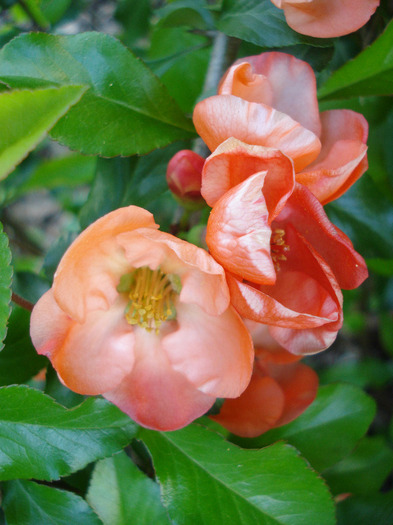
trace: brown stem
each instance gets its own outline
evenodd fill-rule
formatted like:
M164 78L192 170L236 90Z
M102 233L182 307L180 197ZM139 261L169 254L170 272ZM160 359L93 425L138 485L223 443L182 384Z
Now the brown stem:
M17 294L13 292L12 293L12 301L16 304L20 306L26 310L31 312L33 310L34 304L27 300L23 298Z

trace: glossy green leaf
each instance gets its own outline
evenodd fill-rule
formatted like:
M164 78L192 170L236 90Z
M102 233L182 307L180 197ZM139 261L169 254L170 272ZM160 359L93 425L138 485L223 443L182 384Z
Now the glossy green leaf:
M0 386L16 384L25 382L39 372L47 363L47 359L43 356L39 356L32 345L29 333L30 317L29 312L18 307L14 307L10 317L7 335L5 342L5 347L0 353Z
M13 87L23 87L56 85L81 84L89 88L80 101L51 131L51 136L62 143L84 153L108 156L142 154L182 138L190 137L193 129L192 123L186 119L163 85L146 66L118 41L109 35L91 32L68 36L30 33L15 38L0 51L0 79Z
M388 362L374 358L367 358L360 360L346 358L341 361L336 362L320 373L320 380L324 383L331 383L340 381L344 381L363 388L381 388L393 379L393 362ZM390 330L392 326L390 319Z
M160 490L158 484L142 473L124 452L110 458L104 459L97 464L92 475L90 486L86 497L88 502L97 513L105 525L122 525L133 522L139 525L169 525L169 521L160 499Z
M157 16L160 18L159 22L159 26L164 27L187 26L196 29L206 30L207 29L214 29L214 19L207 7L209 6L205 0L178 0L166 5L162 8L156 11Z
M347 457L332 467L324 471L323 475L332 491L336 494L345 493L349 493L359 495L367 495L373 492L378 492L387 477L391 472L393 468L393 451L387 444L385 439L381 436L363 438L358 444L353 452Z
M73 523L80 525L98 525L103 524L83 498L73 493L38 484L32 481L16 480L4 483L3 506L8 525L69 525Z
M349 497L340 503L337 508L338 525L390 525L393 521L393 491L382 494L355 496Z
M136 426L129 418L114 406L102 399L90 398L76 408L69 410L55 403L52 399L41 392L24 386L12 386L0 388L0 479L33 478L45 480L55 479L80 469L90 462L109 456L125 447L135 434Z
M266 446L279 440L284 440L296 447L317 471L321 471L335 464L349 453L367 430L375 414L375 401L360 389L348 384L334 384L320 388L317 397L313 403L304 413L291 423L270 431L255 439L247 439L236 438L236 442L251 448Z
M11 258L11 252L9 248L8 239L7 235L3 231L3 227L0 222L0 349L3 348L3 341L7 332L7 321L10 314L11 288L12 275Z
M331 40L313 38L302 35L292 30L287 24L282 10L275 7L270 0L224 0L222 9L222 13L217 25L218 29L229 36L233 36L266 48L287 46L297 44L307 44L319 47L326 47L331 45Z
M305 462L291 446L279 443L258 451L241 449L225 440L217 434L197 424L193 424L179 431L163 433L143 430L140 436L150 450L158 479L162 487L162 498L172 520L180 525L188 525L191 517L199 525L214 525L218 523L229 525L248 525L252 523L263 525L295 525L317 523L321 525L334 524L334 514L333 505L326 487L321 479L309 468Z
M40 0L40 5L41 11L47 20L51 23L55 23L61 19L67 10L70 6L73 0Z
M22 161L33 148L45 137L47 133L55 124L81 97L86 88L78 86L63 86L65 87L5 92L0 95L0 180L13 170L18 163Z
M393 44L393 20L386 28L383 34L371 45L367 48L354 59L348 62L331 76L320 89L318 94L321 99L325 99L344 98L357 96L378 95L387 95L393 93L393 56L392 52Z
M380 191L367 174L358 181L342 196L337 200L330 203L326 206L327 213L332 222L347 234L358 251L365 257L393 258L393 245L391 241L391 233L393 229L393 207L391 201Z

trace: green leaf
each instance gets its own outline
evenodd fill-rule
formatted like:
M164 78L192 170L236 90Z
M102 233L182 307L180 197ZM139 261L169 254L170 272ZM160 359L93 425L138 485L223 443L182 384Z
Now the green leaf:
M55 479L80 469L90 462L106 457L124 448L135 434L136 426L129 418L114 406L102 399L90 398L76 408L69 410L55 403L52 399L41 392L24 386L0 387L0 479L33 478L45 480Z
M153 481L140 471L125 453L121 452L110 458L100 461L95 467L86 499L102 520L105 525L122 525L133 522L139 525L169 525L169 521L160 499L160 490L158 484Z
M247 439L236 438L236 442L251 448L266 446L278 440L284 440L298 449L317 471L321 471L335 464L349 453L367 430L375 414L375 401L360 389L348 384L336 384L320 387L317 397L311 406L300 416L292 422L286 425L272 430L255 439Z
M333 364L320 373L320 380L324 383L331 383L340 381L344 381L363 388L381 388L393 379L393 362L389 362L374 358L365 358L361 360L350 359L346 358ZM390 319L390 330L392 325Z
M207 8L208 6L205 0L178 0L166 5L162 8L157 10L156 14L160 19L158 23L159 27L166 27L187 26L196 29L204 30L209 29L214 29L214 18Z
M2 386L25 382L39 372L47 363L47 359L43 356L39 356L32 345L29 334L30 316L29 312L18 307L14 307L9 322L8 332L5 341L5 347L0 353L0 385Z
M336 201L329 203L326 207L326 211L331 221L348 235L357 250L365 257L389 259L393 257L393 246L391 240L391 231L393 231L393 209L391 201L380 191L367 174L366 174L343 195Z
M357 96L378 95L388 95L393 93L393 56L392 52L393 42L393 21L391 21L381 36L371 45L367 48L354 59L348 62L333 74L331 76L320 89L318 93L320 99L324 99L345 98Z
M354 497L350 497L339 503L337 509L338 525L368 525L372 524L381 525L388 525L393 523L393 490L387 493L381 494L366 495Z
M38 89L33 91L25 90L0 93L0 180L10 173L45 136L55 124L81 97L86 88L78 86L67 86L56 88Z
M193 130L192 122L186 119L163 85L144 64L117 40L106 34L92 32L68 36L31 33L15 38L0 51L0 79L13 87L23 87L57 85L81 84L89 87L79 103L61 119L51 132L52 137L72 148L88 154L107 156L142 154L177 140L190 137Z
M102 523L98 517L88 505L84 499L73 493L28 481L17 480L4 483L4 489L3 506L8 525L69 525L74 522L80 525L99 525Z
M239 38L251 43L268 48L286 46L298 44L307 44L319 47L326 47L331 46L331 40L307 37L294 31L287 25L283 11L275 7L270 0L224 0L222 10L222 14L217 24L218 29L227 35Z
M387 477L391 472L393 468L393 451L387 444L384 438L380 436L364 438L359 442L353 453L334 466L324 471L323 475L332 491L336 494L345 493L349 493L359 495L366 495L379 490Z
M8 242L8 238L4 232L2 224L0 222L0 349L3 348L3 341L7 332L7 321L9 317L11 309L10 308L12 274L11 259L11 253Z
M142 430L140 436L150 450L158 479L162 487L162 497L171 519L180 525L189 524L191 515L194 523L204 525L223 523L230 525L248 525L252 523L263 525L295 525L317 523L321 525L334 524L334 514L333 505L326 487L323 483L291 446L280 443L259 451L243 450L226 441L219 435L196 424L192 424L182 430L164 433Z

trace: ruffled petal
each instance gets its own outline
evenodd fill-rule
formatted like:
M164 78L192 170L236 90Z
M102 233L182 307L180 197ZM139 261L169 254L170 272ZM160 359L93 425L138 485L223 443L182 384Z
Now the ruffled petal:
M294 226L323 258L331 268L341 288L350 289L358 287L368 276L367 266L363 258L355 251L349 238L330 222L322 206L309 190L302 185L297 184L285 207L277 219L277 224L284 229L289 223Z
M294 169L291 159L278 150L261 146L252 146L233 138L229 138L217 147L213 154L206 159L203 170L202 179L202 194L209 206L214 206L219 198L232 188L257 172L266 171L267 173L263 183L264 196L269 214L270 223L281 210L294 187Z
M135 349L136 357L135 365L131 373L125 377L121 384L111 391L105 393L104 397L115 404L135 421L144 426L155 430L166 431L175 430L187 425L210 409L214 403L215 398L200 391L186 379L184 375L174 370L166 354L161 345L161 339L153 333L149 333L142 329L137 329Z
M316 135L285 114L263 104L250 102L231 95L219 95L205 99L196 105L193 118L196 130L212 152L223 142L232 136L248 144L264 146L279 149L293 160L296 171L300 171L314 160L319 154L321 147L319 139Z
M349 110L332 110L321 113L322 129L322 134L321 138L322 146L321 152L317 159L303 171L296 175L296 180L308 187L321 203L325 204L341 196L368 168L366 143L368 134L368 125L363 115Z
M218 415L209 417L222 425L231 432L242 437L255 437L263 433L272 428L282 415L285 403L285 396L280 386L273 378L266 376L262 377L254 373L249 385L243 394L238 398L225 400Z
M267 52L261 54L242 58L236 61L223 78L220 84L218 94L231 94L252 102L259 102L272 107L281 112L286 114L319 137L321 128L316 90L316 81L314 73L310 65L306 62L286 53L276 52Z
M55 298L61 309L78 322L84 322L86 311L96 309L107 309L116 299L118 295L116 287L122 274L129 272L129 265L125 259L123 251L116 241L116 235L122 232L129 231L142 227L154 229L158 228L151 213L134 205L114 211L97 220L81 233L68 249L60 262L54 278L53 290Z
M134 336L132 328L126 321L124 315L125 301L119 299L108 311L98 310L87 312L85 322L81 324L74 322L66 337L52 357L52 363L64 383L72 390L81 394L92 395L100 394L118 385L131 370L134 364Z
M56 350L61 347L63 341L66 337L68 332L72 326L73 322L59 307L54 298L52 287L38 300L33 309L30 322L30 335L34 346L37 352L46 356L50 359Z
M186 304L178 304L177 313L177 321L180 328L163 338L162 345L166 352L173 369L183 374L198 390L216 397L237 397L243 392L250 380L254 358L253 345L249 332L232 306L218 317L209 316L198 306Z
M275 5L284 9L285 18L289 26L299 33L319 38L330 38L345 35L354 32L365 24L375 11L379 4L379 0L305 0L301 1L297 0L272 0Z

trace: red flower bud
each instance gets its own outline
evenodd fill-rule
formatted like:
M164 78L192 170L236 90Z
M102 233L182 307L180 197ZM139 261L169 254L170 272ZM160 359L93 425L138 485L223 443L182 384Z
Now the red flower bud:
M205 159L191 150L181 150L174 155L168 164L166 176L167 182L170 189L174 195L181 204L187 207L190 205L199 207L204 201L201 195L201 183L202 171Z

